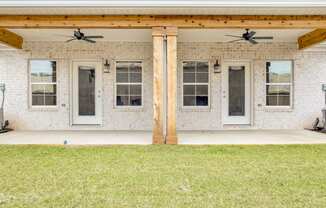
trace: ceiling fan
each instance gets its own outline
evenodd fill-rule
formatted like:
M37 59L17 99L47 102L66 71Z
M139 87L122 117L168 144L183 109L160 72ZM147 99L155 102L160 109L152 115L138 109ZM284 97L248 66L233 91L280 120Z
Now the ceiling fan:
M242 40L250 42L252 44L257 44L259 43L255 40L272 40L273 38L272 36L268 36L262 37L264 36L258 37L255 36L256 32L255 31L251 31L248 29L245 30L247 31L240 36L230 35L224 35L230 37L238 38L238 39L230 41L227 43L237 42L242 41Z
M104 37L99 35L93 36L85 36L85 34L80 31L80 28L79 28L75 31L74 32L73 36L70 37L73 37L65 42L70 42L76 40L81 40L86 41L91 43L95 43L97 42L91 39L104 38Z

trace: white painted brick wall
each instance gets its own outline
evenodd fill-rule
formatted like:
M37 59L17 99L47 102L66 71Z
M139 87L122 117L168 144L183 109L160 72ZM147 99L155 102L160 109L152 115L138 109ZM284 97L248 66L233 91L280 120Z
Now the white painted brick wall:
M15 129L43 130L82 129L80 128L111 130L152 130L152 43L100 42L93 45L85 43L75 42L68 44L53 42L26 42L23 51L0 51L0 82L5 82L7 86L7 97L5 105L5 115ZM198 43L178 43L178 64L179 68L178 77L178 100L177 127L181 130L215 130L224 128L221 121L221 74L213 74L212 66L218 56L223 60L230 59L244 59L251 60L253 68L253 110L253 126L230 126L226 128L253 128L276 129L287 128L296 129L310 126L315 117L320 116L320 110L324 104L324 98L321 88L321 84L326 82L326 51L298 51L295 44L260 44L255 46L244 44ZM70 82L69 73L71 61L75 59L104 59L113 60L143 60L144 76L144 107L139 110L123 110L114 108L114 73L112 69L110 74L103 74L103 104L104 108L103 119L103 126L99 127L71 127L70 122ZM58 60L58 77L59 105L57 110L29 110L28 105L28 58L49 58ZM294 104L292 110L271 110L257 104L265 104L265 62L269 59L294 59ZM181 66L182 60L194 60L210 60L210 108L206 110L186 110L182 108L181 83Z

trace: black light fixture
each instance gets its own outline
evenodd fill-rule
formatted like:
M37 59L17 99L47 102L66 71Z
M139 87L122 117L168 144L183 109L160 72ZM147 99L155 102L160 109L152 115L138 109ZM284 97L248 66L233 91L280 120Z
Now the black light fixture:
M220 73L221 71L221 66L218 61L218 59L217 59L215 64L214 65L214 73Z
M110 73L110 64L108 60L109 59L106 59L104 65L104 71L103 69L104 73Z

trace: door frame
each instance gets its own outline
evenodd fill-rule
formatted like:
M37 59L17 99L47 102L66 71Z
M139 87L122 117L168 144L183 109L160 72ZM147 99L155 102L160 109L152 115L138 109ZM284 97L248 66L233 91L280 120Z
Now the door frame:
M70 100L69 98L70 104L70 124L71 126L80 125L102 125L103 123L103 68L102 70L103 64L103 60L97 59L73 59L70 64L70 75L69 79L70 87ZM77 109L75 97L76 93L78 90L74 84L75 74L75 68L76 64L80 64L81 63L90 64L94 64L96 68L96 72L101 76L96 76L95 84L98 91L97 95L95 96L96 100L96 107L95 107L97 115L92 119L88 118L88 120L84 119L77 121L75 119L77 115L76 116ZM100 97L97 97L98 93L100 94Z
M221 78L221 117L222 125L252 125L253 117L253 79L252 75L253 73L252 61L247 59L241 59L237 60L231 59L227 59L222 62ZM244 65L248 68L248 72L246 78L245 76L246 81L249 85L246 89L246 102L245 111L248 112L246 117L240 118L231 118L227 116L228 108L228 97L225 100L224 97L225 96L228 96L228 92L224 95L224 91L225 91L228 85L228 83L226 79L227 74L225 74L225 69L230 65ZM249 92L249 97L248 95Z

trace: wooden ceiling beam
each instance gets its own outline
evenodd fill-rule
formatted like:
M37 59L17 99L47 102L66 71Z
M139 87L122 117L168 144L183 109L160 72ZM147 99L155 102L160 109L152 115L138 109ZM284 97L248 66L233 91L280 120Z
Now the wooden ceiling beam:
M148 28L164 26L172 26L182 28L264 28L269 29L292 28L326 28L326 15L0 15L0 28L74 28L78 27L83 28Z
M326 40L326 29L317 29L304 35L298 38L298 43L299 49L304 49L320 43Z
M22 37L8 30L4 29L0 29L0 43L2 43L8 46L18 49L22 49L23 39Z

